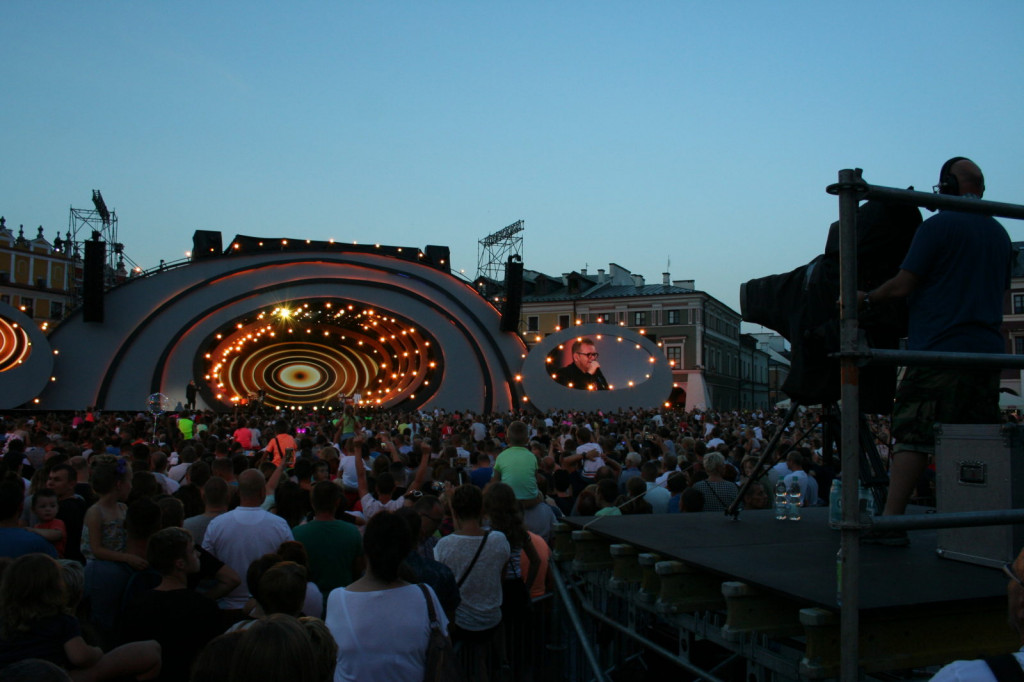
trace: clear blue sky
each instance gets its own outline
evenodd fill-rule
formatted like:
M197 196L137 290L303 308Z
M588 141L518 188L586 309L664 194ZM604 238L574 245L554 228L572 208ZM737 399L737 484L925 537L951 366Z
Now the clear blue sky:
M738 286L746 279L790 270L820 253L838 202L823 191L841 168L861 167L872 183L930 189L945 158L970 155L986 171L989 199L1024 203L1024 1L976 2L258 2L45 2L6 0L0 4L0 124L3 166L0 207L10 226L44 227L48 239L68 228L68 207L91 208L91 189L100 189L118 218L127 254L144 268L184 256L196 228L263 236L451 246L454 267L475 275L479 239L520 218L525 220L525 267L553 274L615 262L658 283L665 269L738 309ZM1013 239L1024 239L1020 222L1004 221Z

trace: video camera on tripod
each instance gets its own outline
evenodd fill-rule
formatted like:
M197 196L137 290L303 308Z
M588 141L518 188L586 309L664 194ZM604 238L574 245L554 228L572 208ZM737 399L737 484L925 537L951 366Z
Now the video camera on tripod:
M808 405L833 403L840 398L839 360L828 356L839 351L840 343L838 299L839 295L839 222L831 224L823 255L787 273L750 280L740 286L740 306L743 319L773 329L789 341L792 349L790 373L781 388L795 403ZM897 273L921 219L921 212L914 206L871 200L861 205L857 212L858 290L871 290ZM860 328L866 333L870 347L895 349L907 330L907 311L905 302L899 300L877 305L860 316ZM888 414L892 410L897 371L894 367L864 367L860 374L860 405L863 412Z

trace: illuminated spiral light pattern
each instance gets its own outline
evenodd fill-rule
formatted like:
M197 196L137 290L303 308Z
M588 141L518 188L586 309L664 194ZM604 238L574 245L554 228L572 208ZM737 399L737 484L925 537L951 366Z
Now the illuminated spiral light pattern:
M377 375L378 364L364 354L355 354L348 348L334 348L319 344L294 342L279 344L230 360L222 373L225 378L225 389L228 395L246 397L255 394L261 389L266 390L266 400L271 404L298 404L321 403L342 393L349 395L363 391Z
M390 312L371 308L360 309L354 303L337 299L282 303L272 309L258 311L223 328L211 341L211 350L206 353L205 388L213 399L222 403L245 405L262 389L267 405L297 408L329 404L336 405L339 393L349 397L359 393L365 401L386 406L399 399L429 392L430 380L439 364L431 348L437 346L412 324Z
M23 327L16 322L0 315L0 373L10 370L27 361L32 351L32 347L28 335Z

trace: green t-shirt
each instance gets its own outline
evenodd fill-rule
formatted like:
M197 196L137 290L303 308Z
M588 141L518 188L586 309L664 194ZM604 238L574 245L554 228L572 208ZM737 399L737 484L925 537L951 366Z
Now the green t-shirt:
M294 539L303 544L309 557L310 578L319 588L325 599L334 588L347 586L358 577L352 574L353 561L362 554L362 543L360 533L354 525L343 521L313 521L293 528Z
M530 450L517 446L508 448L499 454L494 465L494 473L500 473L501 481L512 487L518 500L530 500L536 498L539 493L536 481L536 473L538 466L537 458Z

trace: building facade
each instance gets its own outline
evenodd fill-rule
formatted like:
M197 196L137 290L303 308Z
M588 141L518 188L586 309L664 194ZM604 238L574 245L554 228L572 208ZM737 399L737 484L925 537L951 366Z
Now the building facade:
M0 216L0 300L23 312L47 332L68 313L74 304L74 289L76 278L76 261L73 257L69 241L61 239L59 235L52 244L45 239L42 226L38 228L36 237L32 239L25 237L23 225L19 227L17 234L6 226L6 220Z
M1024 242L1013 242L1015 258L1011 274L1011 285L1005 296L1004 302L1002 330L1006 341L1006 353L1024 356ZM1024 397L1024 370L1008 368L1001 372L1001 389L1011 392L1015 395Z
M774 405L770 402L769 380L769 372L770 356L768 352L760 348L757 339L749 334L742 334L740 338L740 408L744 410L763 409L768 409Z

